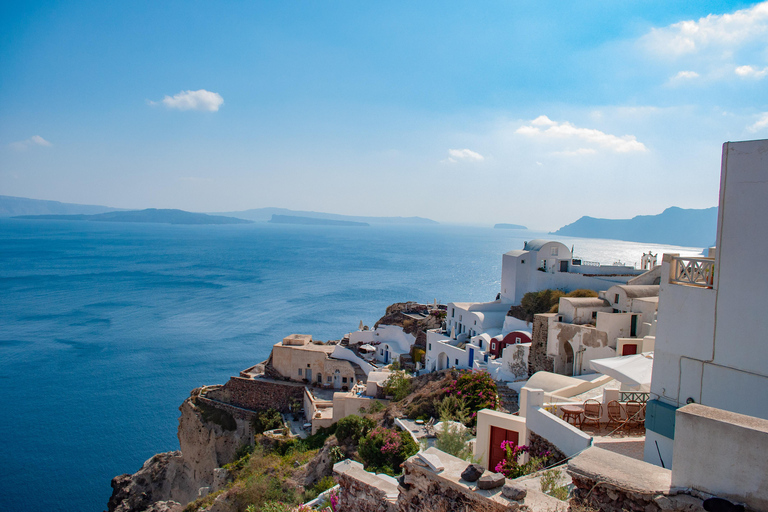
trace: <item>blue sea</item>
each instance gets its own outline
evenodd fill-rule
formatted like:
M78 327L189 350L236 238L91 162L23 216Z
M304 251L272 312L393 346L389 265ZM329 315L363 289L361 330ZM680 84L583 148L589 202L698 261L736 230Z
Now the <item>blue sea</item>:
M400 301L492 301L499 290L501 255L544 233L450 226L354 227L274 225L192 226L0 219L0 456L0 511L105 511L113 475L135 472L154 453L177 449L178 407L195 386L225 382L230 376L266 358L272 345L290 333L307 333L320 340L337 339L356 328L361 320L372 326L389 304ZM580 256L590 261L637 263L643 251L700 253L701 249L562 237Z

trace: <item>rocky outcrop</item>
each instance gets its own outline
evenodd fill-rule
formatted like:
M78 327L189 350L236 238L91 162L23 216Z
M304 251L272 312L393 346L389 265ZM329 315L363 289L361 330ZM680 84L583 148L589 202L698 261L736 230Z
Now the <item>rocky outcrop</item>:
M215 410L210 404L196 405L196 396L192 396L183 402L180 408L181 414L179 422L178 435L181 450L158 454L146 461L140 470L132 475L126 474L115 477L112 481L113 493L108 504L108 512L176 512L176 504L181 508L198 497L199 489L206 486L213 490L222 483L215 478L214 470L232 461L238 448L246 443L252 442L252 432L249 420L237 418L225 411Z
M423 347L426 347L426 331L432 329L436 329L441 327L445 316L445 305L435 309L432 305L421 304L414 302L406 302L404 303L396 303L387 307L385 315L376 322L374 328L380 325L392 325L402 327L404 332L413 335L416 339L415 345Z

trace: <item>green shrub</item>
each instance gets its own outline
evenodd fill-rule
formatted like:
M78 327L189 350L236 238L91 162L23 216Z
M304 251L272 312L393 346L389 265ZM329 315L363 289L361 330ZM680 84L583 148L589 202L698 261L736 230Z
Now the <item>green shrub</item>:
M418 363L416 362L422 363L424 362L424 358L426 351L422 348L414 346L412 349L412 359L414 363Z
M371 430L375 426L375 422L369 418L365 418L355 415L350 415L338 421L336 425L336 436L339 441L345 441L351 439L356 443Z
M252 420L252 424L255 434L260 434L266 431L283 427L283 422L280 412L273 408L271 408L264 411L259 411Z
M434 404L437 416L441 421L452 420L458 421L462 423L466 424L470 421L471 412L468 407L465 398L461 398L455 394L446 396L441 400L435 400Z
M225 430L229 431L233 431L237 429L237 424L235 418L230 414L228 412L202 402L203 401L196 401L196 406L200 411L203 421L207 423L214 423L220 426Z
M391 475L400 473L400 465L409 457L418 452L418 446L408 432L399 432L381 427L376 427L365 437L360 442L358 452L366 467L370 471L382 472Z
M448 424L446 419L442 419L443 423L442 428L436 432L435 448L464 460L469 460L473 454L471 447L468 443L472 436L470 430L454 423Z
M332 446L330 449L330 454L333 465L334 464L346 458L346 456L342 449L338 446Z
M541 474L540 481L542 492L562 501L568 500L569 494L568 487L565 485L560 485L562 475L560 471L556 469L551 469Z
M568 297L577 297L586 298L593 297L597 297L600 295L596 291L588 289L578 289L570 292L565 295Z
M392 396L394 401L400 401L409 395L411 391L411 379L407 377L405 371L393 371L390 376L384 383L383 387L385 395Z
M559 298L566 294L560 290L545 289L540 291L526 293L521 300L520 305L527 316L529 320L533 320L533 316L536 314L549 312L559 302Z
M254 446L250 444L245 443L238 448L235 453L235 461L239 460L246 456L251 454L254 450Z

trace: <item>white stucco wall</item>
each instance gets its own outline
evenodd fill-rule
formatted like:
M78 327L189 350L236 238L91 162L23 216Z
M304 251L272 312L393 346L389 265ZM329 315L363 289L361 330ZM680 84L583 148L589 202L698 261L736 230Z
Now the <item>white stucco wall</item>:
M695 404L691 404L677 410L674 446L674 462L672 466L671 483L673 487L690 488L745 504L754 510L768 510L768 459L765 454L768 447L768 421Z
M556 446L567 456L573 455L589 447L593 438L577 428L546 411L543 407L545 394L543 390L535 389L528 389L528 398L526 406L526 425L529 430L543 437Z

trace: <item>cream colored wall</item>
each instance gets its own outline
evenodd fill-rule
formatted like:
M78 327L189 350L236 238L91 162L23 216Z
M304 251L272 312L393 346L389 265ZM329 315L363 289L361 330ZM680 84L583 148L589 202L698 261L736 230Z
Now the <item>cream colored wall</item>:
M386 405L390 402L386 400L377 400L361 397L350 392L336 392L333 398L333 421L334 423L347 416L352 415L361 415L360 408L368 409L373 402L379 401Z
M507 430L518 432L519 436L518 442L521 446L527 444L527 436L526 421L524 417L517 416L487 409L483 409L477 413L477 435L473 455L483 467L488 467L490 443L490 434L492 426L506 429Z
M272 363L276 370L289 379L300 382L306 378L306 371L309 367L311 371L312 383L316 383L318 374L322 376L322 386L334 385L334 381L328 382L327 376L333 377L337 368L340 373L338 388L346 384L350 389L354 384L355 370L348 361L327 358L330 350L309 349L295 346L283 346L281 342L273 346L272 355ZM347 383L342 383L342 377L347 377ZM302 369L302 375L298 376L298 369Z

